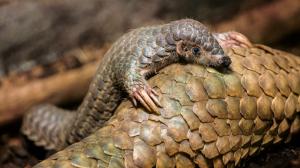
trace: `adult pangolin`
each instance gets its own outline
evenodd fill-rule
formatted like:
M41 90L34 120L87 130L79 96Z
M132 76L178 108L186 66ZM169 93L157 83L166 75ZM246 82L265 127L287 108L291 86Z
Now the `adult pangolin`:
M232 60L229 71L221 72L214 69L198 65L186 64L188 65L173 64L166 67L149 80L149 85L153 87L159 95L159 99L163 107L160 115L149 113L143 108L137 108L129 101L125 101L116 109L115 113L105 126L81 141L73 144L38 164L35 168L72 168L125 168L149 168L153 167L164 168L190 168L199 167L203 168L212 167L218 168L227 167L235 167L243 160L252 156L265 148L271 148L279 142L288 142L295 133L300 131L300 58L291 54L260 45L247 46L225 48L225 52Z
M135 105L139 102L150 112L160 113L163 108L160 103L157 93L146 83L146 78L167 65L178 62L192 63L215 67L223 67L227 68L231 63L230 58L224 54L223 50L219 43L224 46L238 44L247 44L237 33L217 34L212 34L204 25L197 21L189 19L183 19L166 24L139 28L127 33L117 40L107 52L101 62L87 94L84 100L75 113L59 109L50 105L43 105L33 108L31 112L25 117L23 127L23 132L38 145L43 146L48 149L60 149L68 145L80 140L93 132L100 127L112 116L114 111L126 93L131 97Z

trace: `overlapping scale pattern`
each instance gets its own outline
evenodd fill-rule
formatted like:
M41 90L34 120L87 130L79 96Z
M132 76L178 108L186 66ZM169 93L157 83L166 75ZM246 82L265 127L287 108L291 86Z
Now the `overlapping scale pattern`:
M199 167L235 167L245 158L252 156L265 148L282 141L288 142L293 134L297 133L300 128L300 96L300 58L259 44L252 48L238 48L228 49L227 53L233 60L231 71L221 73L213 69L195 65L183 65L175 64L163 69L159 74L150 79L150 83L160 94L160 100L164 107L160 116L148 113L142 108L135 109L129 101L123 102L117 110L114 116L105 127L99 130L82 141L74 144L52 156L35 167L109 167L113 168L130 167Z

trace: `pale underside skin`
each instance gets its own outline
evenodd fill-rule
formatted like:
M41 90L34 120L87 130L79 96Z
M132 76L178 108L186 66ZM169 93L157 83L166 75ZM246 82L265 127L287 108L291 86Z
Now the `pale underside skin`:
M183 19L166 24L139 28L131 31L117 40L107 52L101 62L87 94L82 103L76 111L72 112L60 109L50 105L41 105L32 109L25 117L22 129L25 135L39 146L43 146L47 149L62 149L68 145L78 141L94 132L104 124L113 114L116 108L123 98L130 97L136 106L142 106L149 112L159 114L164 108L161 104L157 93L149 85L146 80L147 76L155 74L162 68L170 64L179 62L183 63L196 64L220 68L229 66L231 62L230 58L224 54L223 48L218 43L234 45L239 45L240 40L235 32L222 35L212 34L204 25L197 21L189 19Z
M242 36L235 34L238 38L230 40L232 44L238 44L226 49L226 54L230 56L232 63L228 70L219 71L215 69L193 64L173 64L163 69L148 81L150 86L158 93L159 101L163 107L159 115L151 113L142 107L136 108L130 100L126 100L118 107L113 116L104 127L82 140L53 155L46 160L35 166L36 168L53 167L92 167L105 167L116 168L127 167L131 168L136 167L177 167L181 168L199 167L203 168L210 167L220 168L238 166L241 161L268 147L272 147L279 142L288 142L295 133L299 132L300 126L300 58L290 54L260 45L252 45L247 39L237 40Z

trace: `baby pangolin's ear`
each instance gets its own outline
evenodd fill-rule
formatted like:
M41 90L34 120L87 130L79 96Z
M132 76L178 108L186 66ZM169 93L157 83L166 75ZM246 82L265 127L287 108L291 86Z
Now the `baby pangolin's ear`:
M185 50L186 45L185 45L183 41L181 40L182 41L178 41L176 45L176 50L177 54L182 55L183 56L186 51Z

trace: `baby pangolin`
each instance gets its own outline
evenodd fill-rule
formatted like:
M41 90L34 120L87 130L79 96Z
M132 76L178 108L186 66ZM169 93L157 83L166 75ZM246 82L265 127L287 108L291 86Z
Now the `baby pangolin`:
M32 109L25 117L22 130L26 135L38 145L43 146L48 149L60 149L68 145L80 140L92 133L100 127L112 116L115 109L120 102L125 97L124 93L129 95L136 106L139 101L139 103L150 112L158 113L162 107L158 99L157 93L147 83L146 78L155 73L167 65L180 62L185 63L192 63L219 68L223 67L227 68L231 63L230 58L225 55L221 46L234 45L250 45L244 38L240 38L238 33L232 32L221 34L212 34L207 27L197 21L190 19L184 19L171 22L166 24L139 28L131 31L117 40L106 53L100 64L86 96L76 112L71 112L57 108L51 105L41 105Z

